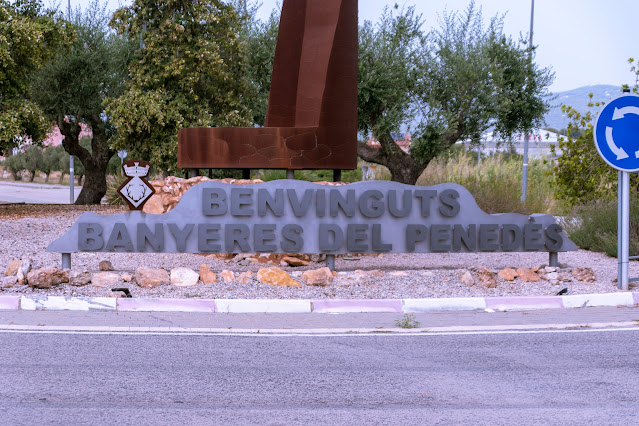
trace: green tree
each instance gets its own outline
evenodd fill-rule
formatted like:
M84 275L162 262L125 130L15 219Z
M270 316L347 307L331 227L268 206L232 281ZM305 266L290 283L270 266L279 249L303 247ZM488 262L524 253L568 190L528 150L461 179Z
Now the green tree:
M43 162L40 170L45 174L45 183L49 181L50 175L52 171L56 171L60 169L59 162L59 151L63 151L63 148L61 146L57 147L49 146L44 149L43 154Z
M15 181L19 181L22 180L22 173L21 173L24 169L24 153L18 153L7 157L3 163L4 166L8 169L12 176Z
M524 132L541 123L548 108L546 97L554 75L547 69L541 69L532 62L532 53L523 42L516 42L503 34L502 26L503 18L494 17L486 28L483 23L481 13L472 2L464 13L445 13L442 18L441 27L427 35L423 34L421 16L415 14L414 8L385 10L377 27L367 21L360 30L359 61L359 96L358 100L359 130L365 133L372 133L382 146L377 150L360 141L357 154L366 161L383 165L389 168L392 180L413 185L431 160L460 140L470 140L479 143L481 134L490 128L507 139L517 132ZM405 153L395 144L391 134L410 124L416 116L418 121L414 131L410 153Z
M141 158L150 161L161 170L175 172L177 165L177 133L180 128L202 126L250 126L250 113L242 100L247 91L240 32L243 19L233 6L221 0L198 1L182 0L136 0L131 6L118 9L110 22L117 32L142 45L129 67L130 80L123 95L107 99L107 114L112 117L117 129L116 149L127 149L130 158Z
M44 139L52 123L44 117L39 107L30 99L30 77L32 73L54 58L59 50L69 45L73 37L73 31L62 19L59 13L45 8L40 0L0 0L0 154L23 143L28 138L37 143Z
M37 171L42 169L44 160L42 149L38 146L34 145L30 145L25 149L24 156L24 160L23 165L25 170L26 170L30 173L30 177L29 181L33 182L36 176Z
M133 46L128 41L108 29L109 17L106 13L106 4L103 6L96 0L83 12L79 9L72 15L73 24L77 32L77 37L69 52L61 52L54 63L48 64L35 77L33 87L33 97L49 119L55 121L64 137L62 144L66 152L77 157L80 164L75 163L76 170L85 169L87 178L75 204L99 204L107 190L106 177L107 164L115 152L110 146L110 140L115 132L110 116L106 115L103 104L106 97L119 95L122 91ZM83 123L91 130L92 138L88 147L79 142Z

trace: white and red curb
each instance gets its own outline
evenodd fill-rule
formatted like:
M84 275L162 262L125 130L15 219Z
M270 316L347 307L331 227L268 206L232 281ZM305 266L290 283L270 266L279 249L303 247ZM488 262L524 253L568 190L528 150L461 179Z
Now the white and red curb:
M606 306L639 306L639 293L620 292L616 293L557 296L519 297L455 298L393 299L384 300L364 299L321 299L315 300L301 299L184 299L95 297L91 298L56 296L0 296L0 310L96 311L143 312L237 313L407 313L486 310L493 311L514 311L544 309L555 309Z

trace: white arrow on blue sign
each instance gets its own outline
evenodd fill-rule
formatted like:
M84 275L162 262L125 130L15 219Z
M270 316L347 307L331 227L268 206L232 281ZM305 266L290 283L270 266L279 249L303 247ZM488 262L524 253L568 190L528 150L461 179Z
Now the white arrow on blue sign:
M610 101L600 112L595 122L594 131L594 137L595 145L600 155L610 166L621 171L634 172L639 170L639 95L633 94L625 94Z

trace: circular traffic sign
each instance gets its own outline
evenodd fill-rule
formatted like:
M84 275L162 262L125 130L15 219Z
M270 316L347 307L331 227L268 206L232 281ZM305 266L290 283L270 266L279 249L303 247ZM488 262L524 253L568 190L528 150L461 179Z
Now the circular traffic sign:
M122 159L126 158L127 155L127 151L125 150L119 150L117 153L118 157Z
M623 94L609 102L599 113L595 122L593 135L596 148L604 161L614 168L621 171L634 172L639 171L639 95L633 94Z

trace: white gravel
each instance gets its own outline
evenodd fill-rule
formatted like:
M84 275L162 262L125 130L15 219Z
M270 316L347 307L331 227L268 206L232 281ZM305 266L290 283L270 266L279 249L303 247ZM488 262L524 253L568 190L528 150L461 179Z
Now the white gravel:
M199 284L191 287L161 286L154 289L142 289L135 284L121 282L121 287L129 287L134 297L209 298L264 298L287 299L332 298L365 299L447 297L520 296L554 295L563 288L568 288L569 294L616 292L617 260L602 254L581 250L577 252L559 253L559 261L562 268L588 267L593 269L597 279L595 283L569 282L553 285L546 281L526 283L518 279L510 283L497 277L498 287L489 289L478 284L469 287L459 282L460 270L483 266L495 272L505 268L533 267L548 264L548 253L475 253L453 254L389 254L381 256L359 256L352 260L337 259L336 266L339 274L330 287L276 287L255 282L251 284L225 283L218 277L218 284L208 285ZM12 258L32 258L34 268L47 267L60 267L61 257L59 253L45 253L47 245L68 230L80 214L80 210L58 210L52 207L47 213L36 212L30 217L8 213L0 209L0 275L4 271ZM132 273L140 266L167 269L185 267L197 270L204 262L216 273L226 269L239 273L248 270L257 271L262 265L241 266L235 261L225 261L196 254L77 253L72 256L72 269L98 272L98 262L109 259L116 271ZM49 290L40 290L22 286L0 289L0 295L19 294L27 295L106 296L111 294L110 289L95 288L90 284L83 287L62 285ZM322 263L300 268L283 268L299 281L304 270L322 267ZM639 262L630 262L630 276L639 276ZM370 276L370 270L382 270L385 275L381 278ZM116 213L112 208L105 212ZM355 273L362 269L366 274Z

